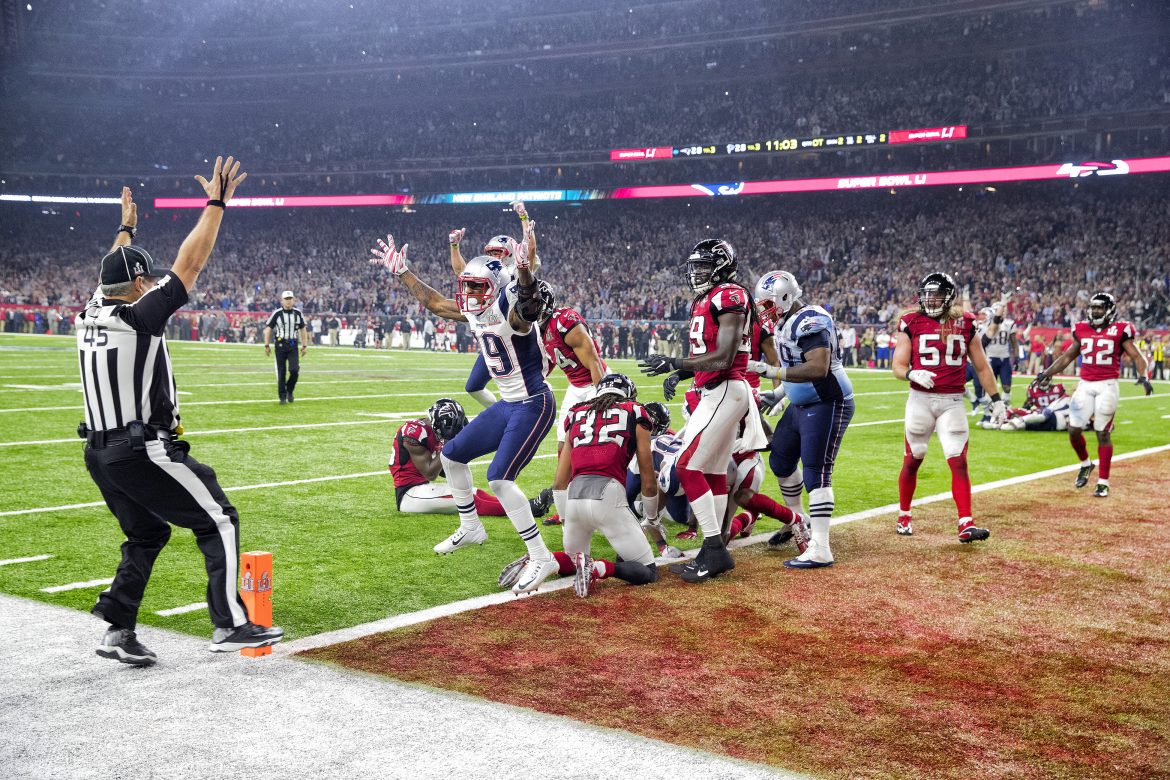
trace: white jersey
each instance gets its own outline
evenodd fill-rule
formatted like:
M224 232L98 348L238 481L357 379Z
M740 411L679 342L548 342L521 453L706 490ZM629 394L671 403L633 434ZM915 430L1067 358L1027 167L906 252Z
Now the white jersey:
M465 314L470 329L476 338L489 371L499 390L501 398L506 401L522 401L532 396L552 390L545 377L551 366L541 338L539 324L533 324L528 333L521 334L512 328L508 316L519 295L516 282L509 282L491 307L479 314Z
M1011 318L1005 318L999 326L998 332L991 337L985 348L987 358L1007 359L1012 357L1016 324ZM980 336L986 335L987 325L981 331Z

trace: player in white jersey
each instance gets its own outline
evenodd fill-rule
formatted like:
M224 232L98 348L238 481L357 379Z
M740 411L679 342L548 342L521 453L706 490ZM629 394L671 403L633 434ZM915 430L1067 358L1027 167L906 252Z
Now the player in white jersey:
M515 593L532 592L559 568L539 534L529 502L514 480L529 462L554 422L556 408L552 390L544 378L549 364L537 323L542 309L537 280L530 268L529 246L518 244L513 255L517 258L516 282L510 281L501 260L486 256L475 257L457 277L456 300L448 299L420 280L408 267L406 255L408 244L397 250L392 236L378 242L372 262L383 266L399 277L420 303L439 317L468 323L501 396L442 447L442 465L457 505L461 526L433 549L441 555L488 539L475 507L470 461L489 453L495 453L487 473L490 485L528 549L529 560L513 588Z

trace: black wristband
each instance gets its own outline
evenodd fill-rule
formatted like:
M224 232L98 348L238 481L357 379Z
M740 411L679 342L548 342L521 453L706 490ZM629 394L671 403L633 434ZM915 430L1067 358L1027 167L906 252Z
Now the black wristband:
M122 224L118 229L117 233L126 232L132 238L134 238L136 234L136 227Z
M993 318L993 324L1002 324L1004 320L1004 317L1000 315L995 315Z
M226 208L226 204L225 201L217 199L210 199L206 202L206 206L214 206L219 207L222 209Z
M989 394L990 402L995 403L1001 401L1001 397L999 393Z

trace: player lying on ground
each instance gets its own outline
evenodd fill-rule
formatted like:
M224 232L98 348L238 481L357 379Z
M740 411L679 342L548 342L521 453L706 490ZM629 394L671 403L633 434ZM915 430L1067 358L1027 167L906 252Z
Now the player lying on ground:
M1122 354L1130 355L1138 377L1136 384L1142 386L1146 395L1152 394L1153 388L1147 376L1148 366L1146 358L1134 343L1136 331L1131 323L1118 320L1115 297L1107 293L1098 293L1090 299L1089 320L1078 322L1074 327L1074 338L1071 346L1034 380L1040 388L1046 387L1053 377L1080 356L1081 360L1080 380L1072 398L1068 426L1070 442L1081 463L1075 482L1076 489L1085 486L1095 465L1089 458L1083 431L1091 421L1096 433L1100 466L1098 481L1093 496L1103 498L1109 496L1109 479L1113 447L1111 437L1114 416L1119 402L1119 384Z
M980 427L989 430L1012 431L1060 431L1067 430L1072 398L1067 394L1063 384L1050 385L1042 390L1035 382L1028 386L1028 397L1022 408L1007 410L1007 419L1000 425L993 424L989 414L978 423Z
M408 421L399 427L395 434L389 467L393 480L397 510L404 513L443 514L456 514L458 510L453 492L448 485L434 482L442 475L441 451L445 442L455 437L468 423L464 408L454 399L443 398L436 401L429 409L427 418ZM498 499L482 489L476 489L474 493L475 508L480 516L506 516L506 512ZM546 489L529 501L534 517L546 515L553 498L551 489Z
M974 316L955 304L957 288L951 275L935 271L923 278L919 288L919 310L903 315L900 321L893 363L894 377L911 383L905 414L905 456L899 479L899 516L896 530L899 535L913 535L911 505L916 485L918 471L926 454L931 435L936 431L952 474L952 493L958 513L958 540L963 543L988 539L991 531L975 526L971 509L971 487L966 456L969 432L963 397L966 369L969 361L973 365L979 382L989 388L995 387L995 380L974 325ZM1005 407L998 393L991 393L991 421L998 426L1005 420Z
M444 445L440 458L455 499L460 520L460 528L434 547L436 554L450 553L462 547L486 542L488 536L475 507L470 461L494 452L487 474L488 482L527 548L530 559L513 588L516 593L533 591L558 569L556 563L540 535L529 502L514 480L531 460L555 419L555 400L546 379L547 359L535 324L542 309L536 277L530 272L528 247L516 247L516 280L511 282L501 261L487 256L474 257L456 279L456 300L448 299L420 280L407 266L407 245L398 251L391 235L379 242L372 261L393 273L429 311L446 319L467 322L502 396Z
M573 574L576 595L586 597L595 581L613 576L635 585L650 584L658 579L654 555L627 501L624 489L625 465L636 457L644 488L641 499L647 521L652 525L658 522L658 493L654 477L650 440L654 424L637 398L637 387L623 374L607 374L599 383L595 399L575 405L565 423L568 436L558 462L555 485L558 509L564 519L564 552L556 553L561 575ZM616 563L603 559L594 560L589 553L594 532L603 534L619 558ZM504 568L499 580L501 587L510 587L516 572L527 565L523 557Z

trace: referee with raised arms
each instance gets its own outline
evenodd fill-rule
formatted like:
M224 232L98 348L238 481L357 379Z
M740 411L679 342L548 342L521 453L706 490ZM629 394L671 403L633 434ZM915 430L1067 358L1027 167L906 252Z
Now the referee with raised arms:
M209 199L199 220L180 247L172 269L157 267L147 251L132 244L138 218L129 187L122 190L122 221L113 246L101 261L100 286L75 322L86 418L77 431L86 441L84 462L126 537L112 586L101 594L91 612L111 624L96 652L101 656L139 666L153 665L157 656L138 641L135 631L138 612L155 560L171 536L171 524L193 530L208 572L207 602L214 630L209 650L223 652L273 645L283 637L283 629L260 627L250 622L238 591L238 515L217 482L214 470L189 456L189 444L176 438L181 431L177 391L164 332L169 317L184 305L215 244L227 202L245 177L232 157L217 157L211 181L196 175Z
M275 335L276 347L276 370L278 381L278 395L280 405L294 402L294 391L299 375L299 357L304 355L308 345L307 327L302 312L294 306L295 296L291 290L285 290L282 294L281 307L272 312L268 320L264 332L265 350L267 354L271 354L271 343Z

